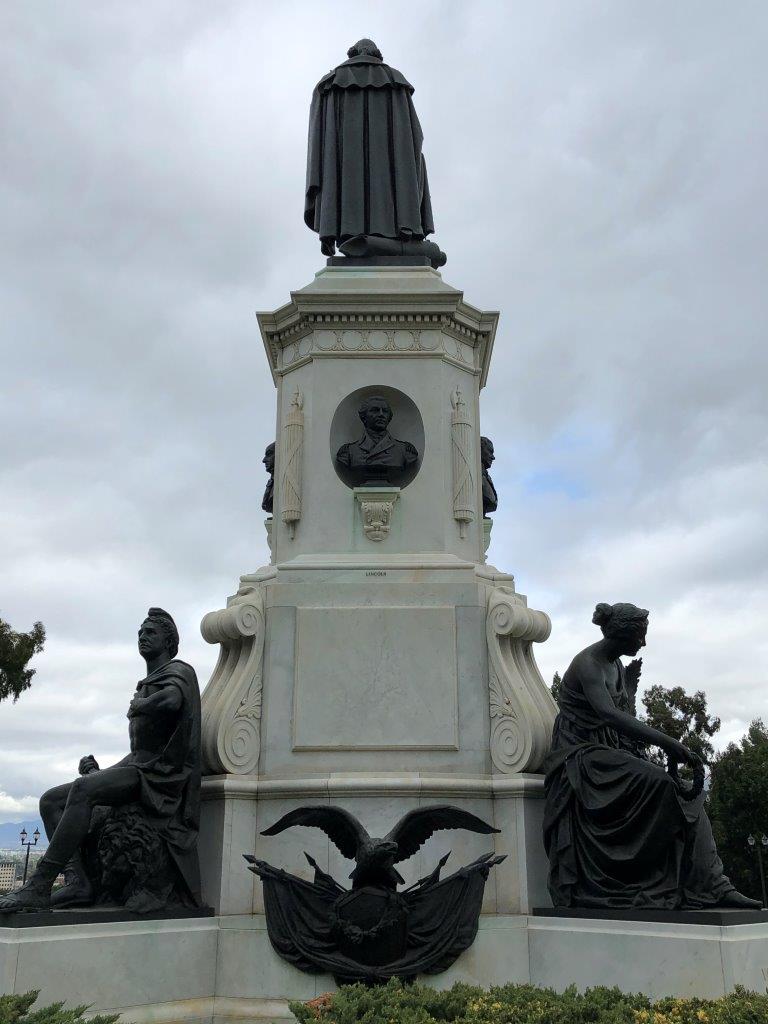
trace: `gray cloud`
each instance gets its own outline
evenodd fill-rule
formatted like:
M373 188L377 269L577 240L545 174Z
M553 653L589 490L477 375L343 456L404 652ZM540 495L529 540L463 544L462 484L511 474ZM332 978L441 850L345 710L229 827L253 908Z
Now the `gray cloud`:
M536 653L546 677L594 638L590 612L596 600L635 600L653 610L644 680L706 689L730 739L755 715L767 715L765 615L766 583L766 203L768 132L762 110L768 21L764 5L675 4L335 3L233 3L6 4L0 15L0 90L4 98L0 156L2 347L0 426L3 432L0 613L22 629L39 617L50 630L34 686L16 705L0 705L0 820L14 817L20 801L66 775L87 750L106 760L124 752L126 702L140 667L131 638L149 603L162 603L178 616L185 654L206 681L216 653L199 638L198 620L233 591L239 574L267 561L260 507L263 445L274 436L274 395L252 311L278 307L321 266L318 245L301 221L307 111L312 86L357 37L369 34L416 85L439 240L450 260L442 275L476 305L503 311L491 377L483 398L484 430L496 440L495 480L502 498L490 555L554 621L553 638Z

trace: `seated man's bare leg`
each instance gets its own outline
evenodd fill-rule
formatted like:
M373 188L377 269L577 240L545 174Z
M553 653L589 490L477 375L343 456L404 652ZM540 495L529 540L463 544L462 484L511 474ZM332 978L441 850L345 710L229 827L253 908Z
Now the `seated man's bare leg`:
M78 852L89 830L92 811L95 805L119 806L137 800L140 792L140 778L138 770L133 765L120 765L80 777L67 787L58 787L58 797L62 795L61 791L68 788L66 803L56 825L47 850L29 881L21 889L0 898L0 911L41 910L50 907L50 894L54 879ZM57 812L56 805L61 802L52 796L48 803L51 825Z
M47 838L50 842L64 810L72 784L68 783L53 788L45 792L41 797L39 803L40 816L43 822Z
M64 885L51 895L51 907L60 908L91 905L93 898L93 888L85 870L79 849L72 856L64 869ZM72 782L53 788L45 792L40 799L40 813L48 840L52 839L64 811L72 785Z
M140 790L138 769L128 764L105 769L78 778L70 786L67 801L48 848L46 858L59 864L66 864L72 855L78 850L88 833L93 807L97 805L120 806L138 799Z

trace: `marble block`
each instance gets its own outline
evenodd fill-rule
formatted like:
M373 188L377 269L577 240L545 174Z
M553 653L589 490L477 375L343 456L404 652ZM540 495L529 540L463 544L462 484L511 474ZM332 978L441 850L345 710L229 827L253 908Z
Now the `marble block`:
M456 638L455 614L453 607L354 607L299 608L296 633L297 657L293 715L293 750L458 749Z
M39 1006L61 999L71 1006L88 1001L92 1012L119 1012L126 1024L224 1024L236 1021L289 1021L288 1001L307 1000L336 988L330 975L306 975L282 960L270 945L264 915L250 913L217 918L0 929L0 985L6 994L41 989ZM446 972L419 980L442 990L459 981L484 987L514 983L529 983L561 990L574 983L579 990L598 985L617 986L626 992L641 991L653 998L668 996L720 997L740 985L759 992L765 988L768 965L768 923L724 927L700 925L538 918L525 915L483 914L474 943Z

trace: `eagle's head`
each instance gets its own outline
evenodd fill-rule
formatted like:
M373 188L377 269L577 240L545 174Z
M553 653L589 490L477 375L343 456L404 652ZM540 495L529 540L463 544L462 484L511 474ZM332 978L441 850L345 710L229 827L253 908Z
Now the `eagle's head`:
M374 847L372 852L377 862L383 865L388 865L392 863L399 852L399 847L397 843L392 841L379 839L374 842Z

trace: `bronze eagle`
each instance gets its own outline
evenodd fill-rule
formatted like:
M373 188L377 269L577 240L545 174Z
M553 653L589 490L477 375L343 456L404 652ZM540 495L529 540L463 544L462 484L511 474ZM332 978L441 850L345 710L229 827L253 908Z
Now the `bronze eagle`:
M438 830L463 829L482 834L492 834L500 831L470 812L450 805L437 805L416 809L403 816L384 838L371 837L363 826L352 814L340 807L331 805L317 805L298 808L286 814L260 834L267 836L273 836L294 825L321 828L345 857L355 860L355 867L350 875L353 890L366 886L378 886L394 891L404 880L393 865L410 857Z

